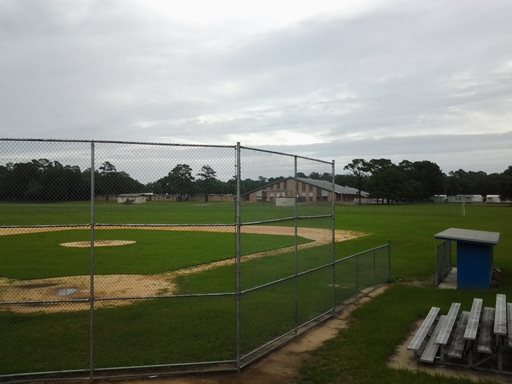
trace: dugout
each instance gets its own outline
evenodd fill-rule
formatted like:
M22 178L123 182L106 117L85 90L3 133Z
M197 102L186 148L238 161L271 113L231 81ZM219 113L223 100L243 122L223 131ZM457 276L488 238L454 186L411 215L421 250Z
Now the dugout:
M435 235L435 240L441 240L450 244L453 240L456 244L457 260L457 289L487 289L491 286L493 267L493 250L499 241L500 233L456 228L450 228Z

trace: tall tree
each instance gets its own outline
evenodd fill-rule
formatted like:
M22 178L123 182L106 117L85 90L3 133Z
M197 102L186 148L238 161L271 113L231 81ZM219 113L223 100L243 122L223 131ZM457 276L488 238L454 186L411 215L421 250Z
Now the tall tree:
M101 172L102 173L107 173L116 172L117 170L115 166L111 163L109 161L105 161L99 168L99 169Z
M369 186L371 194L379 199L381 199L389 204L393 201L399 201L406 198L410 194L409 185L406 174L394 165L383 167L378 169L372 174Z
M110 196L125 193L140 193L146 191L146 187L141 183L134 179L127 173L123 171L117 171L115 164L105 160L99 168L99 172L95 173L96 184L95 187L95 192L99 195L105 196L108 202Z
M190 196L194 194L194 181L195 179L192 175L192 168L187 164L177 164L171 171L168 175L168 184L170 192L177 194L178 200L188 200Z
M203 165L199 173L197 173L198 180L196 182L199 190L201 190L204 194L204 201L208 203L208 194L211 193L217 192L215 189L215 185L217 181L216 177L216 173L210 165Z
M445 190L444 183L444 176L438 165L432 162L424 160L425 161L417 161L412 163L407 161L400 162L399 166L406 174L409 179L416 182L416 184L419 188L417 192L418 193L417 198L424 200L428 199L435 195L443 194Z
M512 200L512 165L511 165L501 174L500 183L500 196L502 200Z
M348 170L356 177L357 181L358 196L358 200L359 206L361 203L361 195L363 180L368 174L370 170L369 165L364 159L353 159L351 163L347 164L343 169Z

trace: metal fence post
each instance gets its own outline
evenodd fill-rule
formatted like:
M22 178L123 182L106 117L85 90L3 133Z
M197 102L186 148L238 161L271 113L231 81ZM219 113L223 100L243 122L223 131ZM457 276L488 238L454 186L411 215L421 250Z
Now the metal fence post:
M357 254L355 258L356 259L355 278L355 284L356 292L360 291L359 290L359 254Z
M452 250L451 244L451 240L448 240L447 250L449 261L448 260L449 265L448 272L451 271L452 267L452 254L451 250Z
M435 269L434 282L434 286L436 287L440 284L439 273L439 246L436 241L435 248Z
M392 241L388 240L387 247L387 282L390 283L391 281L391 242Z
M373 284L375 284L376 278L376 259L375 248L372 253L373 265Z
M333 289L332 296L333 294L332 301L333 312L337 311L336 310L336 244L335 231L336 231L335 227L336 223L335 212L335 202L336 198L335 181L335 160L332 160L332 195L331 212L332 246L332 285Z
M297 164L297 156L294 156L294 171L295 193L294 216L294 275L295 289L294 295L295 305L294 309L295 323L295 334L297 335L298 331L299 319L299 291L298 284L299 286L298 277L298 192L298 186L297 173L298 169Z
M90 284L89 301L90 305L89 310L89 359L90 379L91 383L94 379L94 303L95 299L94 284L94 275L95 271L94 256L95 234L95 145L94 141L91 141L91 159L90 182L91 183L90 190L90 267L89 265L90 273Z
M240 276L241 270L240 265L241 249L241 227L240 204L241 192L240 188L241 170L241 161L240 154L241 156L240 142L237 142L236 149L236 204L235 208L236 216L236 233L235 237L236 277L235 276L236 282L236 359L237 371L240 371L241 365L241 310L240 306L241 296L241 285Z

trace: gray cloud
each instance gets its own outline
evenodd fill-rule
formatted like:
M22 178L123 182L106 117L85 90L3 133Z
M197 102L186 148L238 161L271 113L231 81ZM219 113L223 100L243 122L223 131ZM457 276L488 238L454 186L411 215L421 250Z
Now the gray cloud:
M512 148L512 131L501 134L486 134L464 135L465 134L412 136L358 139L354 140L338 141L322 144L316 144L292 147L293 151L328 160L336 160L338 172L346 164L355 158L363 158L369 160L373 158L388 158L397 163L403 160L419 161L426 160L435 161L447 173L458 169L475 170L480 170L491 173L504 171L509 164L510 156L510 148ZM265 149L279 151L290 150L289 146L269 146ZM504 159L506 165L501 168L494 168Z
M270 29L251 30L242 19L204 25L179 20L142 7L141 3L120 1L0 1L0 137L80 138L232 144L236 141L338 161L343 164L355 157L433 160L446 171L459 168L501 171L509 165L512 152L512 26L509 19L512 5L509 1L434 1L423 4L400 1L388 1L352 15L333 13Z

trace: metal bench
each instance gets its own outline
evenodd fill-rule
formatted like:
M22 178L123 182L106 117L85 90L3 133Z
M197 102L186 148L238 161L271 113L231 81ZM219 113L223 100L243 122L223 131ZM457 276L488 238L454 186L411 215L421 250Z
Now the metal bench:
M500 336L505 336L507 333L507 317L506 295L502 294L497 294L496 297L495 315L494 324L494 334Z
M422 323L411 341L408 346L408 350L412 350L417 358L417 354L425 340L425 339L430 332L440 310L440 308L436 307L432 307L429 312L427 316Z
M507 306L508 324L508 347L511 348L512 348L512 303L508 303Z
M414 351L415 360L425 363L438 363L465 367L503 373L512 373L510 355L512 351L512 303L506 303L506 295L497 293L495 307L484 307L482 298L474 298L470 311L460 311L461 303L452 303L447 314L439 316L439 308L433 306L411 341L408 348Z
M494 324L494 330L496 348L498 352L498 369L500 372L503 368L503 349L505 345L506 341L507 331L507 310L506 295L502 294L497 294L496 297L495 313Z
M492 354L494 350L493 341L493 325L495 317L495 309L490 307L485 307L483 312L482 321L479 334L477 346L477 350L479 353Z
M483 300L479 298L475 298L473 301L464 335L464 340L475 341L477 336L478 328L483 301Z
M446 314L446 319L435 341L438 344L442 345L446 345L448 341L459 312L461 304L459 303L452 303L452 304L447 315Z
M465 346L464 334L469 317L469 311L463 311L459 319L455 332L453 339L449 347L447 355L450 358L462 359Z
M437 338L446 321L447 317L446 315L441 315L439 320L433 332L431 337L428 342L419 360L423 362L433 363L439 349L440 345L436 341Z

